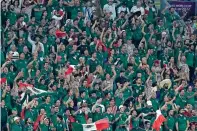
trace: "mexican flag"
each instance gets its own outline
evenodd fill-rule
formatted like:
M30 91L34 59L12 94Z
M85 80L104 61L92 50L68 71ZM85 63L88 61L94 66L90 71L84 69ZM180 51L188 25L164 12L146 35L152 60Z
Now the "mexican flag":
M55 34L57 38L61 38L66 37L66 32L60 31L61 30L56 30Z
M75 69L75 65L69 65L68 69L65 71L65 76L70 75Z
M107 118L99 120L94 123L88 124L83 124L73 123L72 126L73 131L99 131L109 128L109 122Z
M7 79L5 78L0 78L0 82L1 84L6 83Z
M155 131L160 131L160 126L161 128L162 123L166 121L166 119L162 114L160 110L157 110L156 113L156 118L154 122L152 128L153 126L153 129L157 130Z

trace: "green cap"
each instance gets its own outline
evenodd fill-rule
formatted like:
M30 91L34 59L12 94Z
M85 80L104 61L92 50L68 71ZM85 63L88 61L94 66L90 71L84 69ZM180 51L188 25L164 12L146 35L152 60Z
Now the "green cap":
M12 111L17 111L17 109L16 108L12 108Z

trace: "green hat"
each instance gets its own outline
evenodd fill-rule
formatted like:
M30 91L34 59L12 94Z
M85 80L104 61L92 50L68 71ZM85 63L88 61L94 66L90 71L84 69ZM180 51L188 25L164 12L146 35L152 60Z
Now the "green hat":
M77 11L79 12L83 12L82 11L79 7Z
M98 92L95 90L93 90L89 93L92 94Z
M12 108L12 111L17 111L17 109L16 108Z

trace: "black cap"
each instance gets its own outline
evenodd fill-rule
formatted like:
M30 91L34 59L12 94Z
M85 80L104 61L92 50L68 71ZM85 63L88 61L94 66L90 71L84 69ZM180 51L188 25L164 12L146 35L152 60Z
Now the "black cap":
M80 95L85 92L85 90L81 90L80 93Z
M129 66L133 66L133 64L129 63L127 64L128 68Z
M147 3L152 4L153 4L155 3L151 0Z
M141 11L137 11L132 14L133 17L137 15L139 17L141 15Z
M41 39L44 37L38 34L36 34L35 33L34 38L38 38L37 37Z
M61 121L63 119L62 115L58 114L57 117L60 118Z
M126 70L122 69L121 68L120 73L124 73L125 71Z
M97 91L95 90L93 90L89 93L91 94L95 93L95 95Z

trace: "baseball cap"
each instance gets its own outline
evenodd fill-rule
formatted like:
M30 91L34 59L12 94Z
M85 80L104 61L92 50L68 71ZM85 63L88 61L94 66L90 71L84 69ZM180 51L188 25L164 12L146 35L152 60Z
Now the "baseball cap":
M152 102L151 101L147 101L147 105L150 106L152 106Z
M120 109L124 107L123 105L120 105L119 108Z
M21 118L19 117L14 117L14 121L18 120L19 119Z

